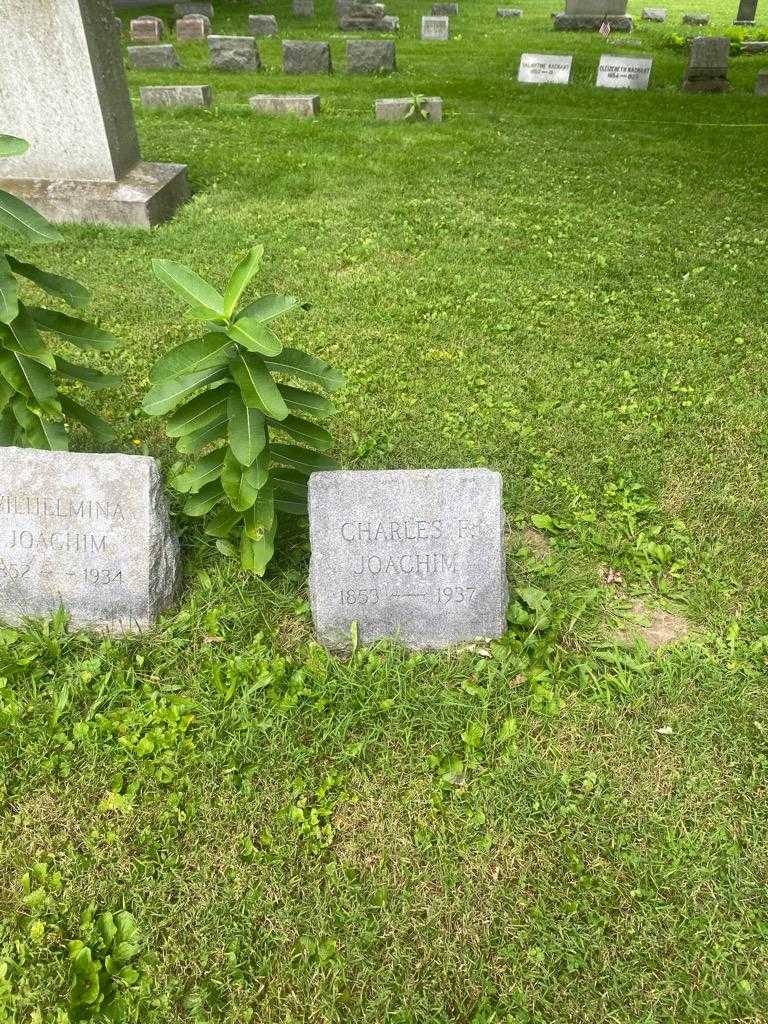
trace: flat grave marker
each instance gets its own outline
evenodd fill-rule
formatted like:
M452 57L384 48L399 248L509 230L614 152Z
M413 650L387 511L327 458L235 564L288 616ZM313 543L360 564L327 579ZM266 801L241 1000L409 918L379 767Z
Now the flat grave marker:
M154 108L185 107L208 108L212 106L213 95L211 85L183 85L181 86L146 86L140 87L140 98L142 106L150 109Z
M600 59L597 71L596 85L603 88L626 89L642 91L648 88L652 64L652 58L646 57L628 57L611 54L602 54Z
M447 41L450 35L449 20L448 16L423 16L421 20L421 39L425 41Z
M499 7L496 11L496 18L521 18L523 15L523 10L518 8Z
M642 9L642 20L660 23L665 22L667 17L667 9L665 8L647 7Z
M529 84L569 84L570 80L573 59L573 55L559 55L532 53L523 53L521 57L518 72L518 82Z
M175 600L180 580L179 548L170 526L161 473L157 460L141 456L51 452L10 447L0 449L0 464L5 482L0 498L0 620L19 624L26 617L46 617L62 606L69 614L73 625L118 632L151 628L158 614Z
M316 116L320 111L320 96L316 94L259 94L251 97L249 101L250 107L256 114L276 116L291 115L310 118Z
M375 115L377 121L400 121L408 117L414 107L414 99L409 97L402 98L383 98L375 101ZM420 105L422 116L413 117L416 123L422 121L439 122L443 120L443 102L441 97L422 97Z
M319 641L336 651L350 649L352 624L357 623L360 642L368 644L385 637L397 638L411 649L434 649L504 634L508 595L503 540L502 482L500 474L486 469L317 472L308 481L311 549L310 590L313 617Z
M139 46L127 46L128 63L131 68L140 70L175 69L181 66L178 55L172 44L147 44Z

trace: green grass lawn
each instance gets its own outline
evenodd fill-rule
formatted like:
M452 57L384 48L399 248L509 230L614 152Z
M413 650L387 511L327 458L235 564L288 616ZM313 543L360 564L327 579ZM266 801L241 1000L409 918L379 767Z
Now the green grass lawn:
M421 44L417 27L423 8L392 0L387 9L401 17L397 73L386 79L349 78L328 0L315 24L298 23L285 0L257 8L277 15L283 37L330 39L336 74L291 80L280 73L280 40L259 41L265 72L251 75L210 74L202 45L180 46L183 71L128 75L133 95L147 83L212 83L213 111L136 112L145 159L188 163L194 197L173 222L152 232L67 227L65 243L32 256L92 288L94 315L125 344L101 363L126 377L122 392L96 396L121 431L117 448L175 460L161 424L139 411L156 356L191 335L181 307L150 274L151 257L178 259L222 286L229 266L257 240L268 248L260 287L306 299L310 312L285 322L282 338L322 355L348 375L334 429L346 468L489 466L503 472L509 529L510 633L487 648L414 656L387 645L338 661L313 643L307 588L307 524L290 521L263 582L221 558L196 522L178 521L186 556L182 602L151 637L112 639L64 634L60 624L0 632L0 952L0 1020L44 1024L66 1021L70 968L66 942L85 936L82 913L129 910L142 938L138 977L124 996L128 1021L361 1022L399 1024L768 1021L768 1007L766 488L768 336L766 325L768 101L751 95L760 57L733 58L729 96L681 95L685 54L670 43L686 5L674 0L667 25L637 27L654 65L647 93L614 93L591 86L603 43L597 35L554 34L545 0L525 0L522 21L496 20L496 0L462 0L449 43ZM616 643L635 599L686 619L689 638L665 650ZM445 98L443 125L376 124L373 99L416 92ZM246 105L254 91L319 91L324 112L312 122L253 117ZM570 88L518 86L515 79L521 51L575 54ZM216 32L244 32L249 5L217 2ZM707 0L714 34L730 28L737 0Z

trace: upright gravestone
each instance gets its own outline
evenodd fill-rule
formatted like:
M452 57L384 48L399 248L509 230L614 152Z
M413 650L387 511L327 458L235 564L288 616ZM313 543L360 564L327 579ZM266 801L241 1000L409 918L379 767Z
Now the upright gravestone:
M179 42L184 42L201 40L206 39L210 32L210 19L204 15L187 15L177 20L175 25L176 37Z
M181 18L191 15L201 15L207 17L209 20L214 18L214 9L212 3L201 0L189 0L185 2L176 3L174 9L176 15Z
M230 36L210 35L208 41L210 67L215 70L224 71L255 71L261 68L260 55L253 36Z
M757 4L757 0L740 0L738 11L734 24L738 26L750 26L755 24Z
M397 638L412 649L430 649L502 635L506 628L505 615L508 597L503 538L502 484L500 474L485 469L453 470L318 472L309 477L309 506L311 547L310 592L313 617L319 640L332 649L349 650L353 623L357 623L359 640L366 644L385 637Z
M173 46L169 44L161 44L157 45L131 46L127 48L127 55L130 67L139 70L152 70L175 69L181 66L178 56Z
M722 93L731 90L727 79L730 48L730 40L726 37L700 36L691 40L688 67L681 87L684 92Z
M54 222L89 221L147 227L170 218L188 196L185 165L142 163L120 47L110 0L3 0L4 36L0 54L0 132L25 138L31 146L24 156L0 160L0 187L18 196Z
M313 18L315 14L314 0L293 0L292 9L294 16L301 17Z
M554 29L560 31L596 31L606 21L613 31L632 32L633 20L627 13L627 0L566 0L566 11L555 15L553 22Z
M644 20L659 23L665 22L667 17L667 9L665 8L647 7L642 9L642 20Z
M768 69L762 69L758 72L754 88L754 95L759 96L768 96Z
M380 3L367 3L353 2L344 7L337 7L338 27L343 31L389 31L385 5Z
M5 483L0 498L0 619L15 623L29 617L47 616L63 606L74 625L118 632L151 628L159 613L175 599L180 581L179 546L171 531L160 470L156 460L139 456L86 454L10 448L0 448L0 466Z
M276 17L272 15L249 15L249 32L256 37L266 37L273 36L278 34L278 25Z
M445 41L449 39L449 18L446 16L423 16L421 20L421 39L427 41Z
M389 40L350 40L346 47L346 68L348 74L378 74L395 72L396 66L395 43Z
M287 74L330 74L332 70L330 47L328 43L319 41L289 40L284 40L282 46L283 72Z
M129 35L132 42L147 43L153 43L161 41L163 34L164 26L161 19L153 16L141 16L143 17L131 20L129 28Z
M701 27L708 25L710 21L710 15L702 12L691 12L683 14L682 20L683 24Z
M648 88L653 59L649 57L623 57L613 54L603 54L600 59L597 72L596 83L598 87L616 89L645 90Z
M523 53L521 57L518 72L518 82L526 84L569 84L570 80L573 59L573 55L560 55L529 53Z
M458 15L459 11L457 2L440 2L438 3L433 3L431 9L431 16L445 16Z

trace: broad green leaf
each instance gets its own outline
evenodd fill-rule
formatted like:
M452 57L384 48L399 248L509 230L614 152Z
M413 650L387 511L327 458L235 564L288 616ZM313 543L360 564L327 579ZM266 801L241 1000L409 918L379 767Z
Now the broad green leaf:
M194 454L209 445L225 437L227 433L227 420L225 416L205 428L183 436L177 441L176 450L185 454Z
M293 412L303 415L311 415L321 419L334 414L336 410L332 403L325 397L317 394L283 384L278 387L289 409Z
M234 510L242 512L250 508L254 503L261 487L266 483L268 476L268 454L264 452L250 467L243 467L232 453L228 451L221 474L221 482L226 495Z
M264 356L277 356L282 350L282 344L275 334L267 327L257 320L245 318L239 319L228 327L227 335L248 350Z
M183 507L183 512L189 516L196 517L205 515L209 512L218 504L224 500L225 496L220 481L218 480L207 485L196 494L189 497Z
M17 394L12 400L11 404L15 418L21 427L26 431L32 430L39 421L34 412L30 409L24 396Z
M249 352L238 352L237 356L230 362L231 373L240 390L244 402L247 406L258 409L275 420L283 420L288 414L288 409L276 385L266 368L263 360L258 356Z
M289 494L306 499L308 491L308 482L306 474L297 470L279 466L270 469L270 480L275 490L282 495Z
M146 394L142 403L143 410L150 416L164 415L172 410L196 391L203 387L223 381L228 377L228 370L224 367L215 367L190 374L171 381L165 381L156 385Z
M2 379L0 379L0 412L4 411L11 399L16 393L13 388Z
M230 392L228 402L228 435L229 445L237 460L244 466L250 466L265 447L267 442L264 416L258 409L246 407L239 391L233 388Z
M295 445L271 444L269 450L273 459L283 464L302 472L311 473L317 471L329 471L339 469L339 463L328 457Z
M244 529L241 535L241 563L244 569L254 572L258 577L263 575L274 554L274 539L276 532L276 520L259 541L251 539Z
M283 420L272 424L275 429L279 429L295 439L319 451L325 451L331 447L333 439L329 432L310 421L302 419L294 415L290 415Z
M150 374L150 379L157 383L187 375L202 370L225 365L235 351L233 343L225 334L215 333L207 333L203 338L191 340L180 345L171 350L156 363Z
M227 318L231 317L243 292L258 270L262 260L264 251L263 245L258 245L251 249L249 253L244 257L234 270L226 289L224 299L224 311Z
M121 378L116 375L110 375L80 364L74 364L56 355L55 360L56 372L62 377L83 382L89 389L96 391L118 386L121 384Z
M300 350L288 347L283 349L278 357L266 359L265 364L268 370L273 373L283 373L319 386L331 393L344 385L344 378L342 374L320 359Z
M274 503L274 495L271 483L267 482L261 489L254 504L244 513L244 529L250 540L261 540L265 532L273 526L275 516Z
M244 514L230 508L222 508L209 523L205 529L205 533L210 536L223 539L228 537L237 524L242 520Z
M51 371L46 367L17 351L0 350L0 371L7 382L17 391L35 400L41 410L49 418L57 420L61 418L61 409Z
M31 281L47 293L63 300L75 308L82 308L89 302L90 294L86 288L75 280L41 270L33 264L22 262L9 255L7 258L12 270Z
M206 455L195 465L186 471L172 477L170 481L172 487L181 493L197 493L203 487L219 478L224 460L226 450L224 446Z
M229 388L225 387L206 391L192 399L179 408L167 421L166 430L169 437L178 437L201 430L226 415Z
M55 359L38 332L28 310L20 302L18 316L7 328L4 332L4 342L8 348L20 352L51 370L57 369Z
M3 190L0 190L0 224L23 236L26 240L39 243L45 243L63 240L60 232L31 207L18 198Z
M9 261L4 254L0 251L0 322L8 324L18 315L19 308L18 297L18 288L16 280L11 271Z
M12 446L17 443L19 432L19 428L11 408L7 407L0 415L0 446L5 447Z
M33 306L28 309L37 326L42 329L56 334L80 348L86 350L108 351L120 344L119 340L109 333L83 320L55 311Z
M224 300L220 293L193 271L185 266L169 260L153 259L152 265L155 276L189 304L193 313L206 319L221 320L226 319L224 311Z
M226 557L233 558L237 557L239 553L238 548L231 542L223 538L216 539L215 545L218 551Z
M98 440L105 443L114 440L116 433L114 429L107 421L96 415L68 396L61 396L61 406L66 416L79 422Z
M24 154L29 148L29 143L25 140L11 135L0 134L0 157L9 157Z
M42 418L39 421L39 430L41 435L46 441L45 447L52 451L67 451L69 446L67 431L64 422L57 422Z
M307 501L298 498L284 497L275 497L275 508L280 511L286 512L290 514L305 516L308 514L308 508Z
M299 300L291 296L266 295L260 298L243 309L238 318L243 317L256 319L263 323L270 321L300 306Z

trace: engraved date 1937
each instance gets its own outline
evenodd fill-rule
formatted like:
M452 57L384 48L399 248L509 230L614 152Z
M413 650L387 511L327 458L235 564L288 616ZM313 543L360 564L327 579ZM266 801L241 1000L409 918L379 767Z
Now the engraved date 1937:
M477 592L477 587L447 586L429 586L422 588L417 587L407 590L395 590L388 595L390 599L401 601L425 601L442 605L472 603ZM375 605L379 603L381 596L379 588L345 588L340 591L341 605Z

